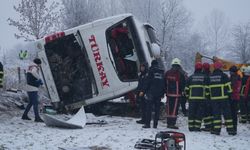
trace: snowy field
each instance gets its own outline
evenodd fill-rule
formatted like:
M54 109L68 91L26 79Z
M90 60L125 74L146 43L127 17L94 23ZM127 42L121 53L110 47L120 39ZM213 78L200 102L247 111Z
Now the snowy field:
M88 115L90 119L105 120L109 123L101 126L99 125L87 125L82 129L63 129L48 127L43 123L36 123L32 121L24 121L20 119L23 111L19 110L12 113L4 113L0 112L0 150L4 149L5 150L57 150L61 147L75 148L80 147L102 146L114 150L133 150L136 142L141 138L145 138L154 139L155 134L160 131L164 131L168 130L164 121L160 121L158 129L149 128L151 129L143 129L140 124L135 124L136 118L120 117L102 116L93 118L93 115ZM206 132L194 133L190 133L187 128L187 117L180 117L178 121L179 130L176 131L185 133L187 141L187 150L250 150L250 124L245 125L239 124L238 133L236 136L228 136L224 128L223 128L221 136L212 135Z

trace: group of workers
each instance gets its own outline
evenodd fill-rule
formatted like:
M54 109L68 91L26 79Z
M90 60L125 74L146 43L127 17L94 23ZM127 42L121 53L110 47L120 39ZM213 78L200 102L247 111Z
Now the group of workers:
M167 128L178 129L176 124L179 106L183 97L187 98L189 103L188 116L188 127L189 131L208 131L212 134L220 135L221 128L224 123L225 126L229 135L236 135L237 132L238 113L240 109L240 122L243 123L250 122L250 66L240 68L243 74L242 78L238 73L239 69L235 66L231 66L230 70L230 75L228 75L222 71L223 64L219 61L214 62L213 64L197 62L195 65L195 72L190 76L188 78L182 68L180 59L174 58L171 63L172 68L164 73L163 69L160 69L156 60L153 60L149 69L148 69L147 64L141 64L140 69L141 73L139 76L137 91L137 100L140 101L142 114L142 118L136 122L144 125L143 128L150 128L151 115L154 107L154 115L153 128L157 128L159 117L161 99L166 95ZM211 65L214 67L213 71L211 71ZM223 121L221 116L223 116Z

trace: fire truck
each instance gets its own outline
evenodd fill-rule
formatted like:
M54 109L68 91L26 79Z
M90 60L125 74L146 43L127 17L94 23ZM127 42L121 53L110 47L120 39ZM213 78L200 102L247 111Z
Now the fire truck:
M112 99L122 96L128 92L136 89L138 82L139 65L143 63L150 63L154 58L160 61L160 49L154 28L149 24L140 22L132 14L123 14L98 20L60 32L49 35L38 40L35 43L38 50L38 56L42 61L41 69L44 81L52 103L56 108L63 107L69 110L79 108L83 105L85 106Z

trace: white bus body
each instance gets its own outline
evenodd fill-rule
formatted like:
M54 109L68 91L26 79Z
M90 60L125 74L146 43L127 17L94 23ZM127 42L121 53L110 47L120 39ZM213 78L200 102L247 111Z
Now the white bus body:
M50 35L36 41L36 45L39 50L38 55L42 60L42 71L46 87L47 87L51 100L57 107L65 106L65 108L70 109L80 108L83 105L88 105L115 98L121 96L130 91L136 89L137 85L137 81L140 63L149 63L159 55L160 48L155 48L156 43L155 32L152 26L148 24L144 24L135 19L131 14L124 14L99 20L57 33Z

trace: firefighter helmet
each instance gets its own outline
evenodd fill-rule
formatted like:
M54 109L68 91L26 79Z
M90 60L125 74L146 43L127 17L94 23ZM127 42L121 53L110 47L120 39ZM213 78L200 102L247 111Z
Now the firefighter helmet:
M223 65L222 64L220 61L216 61L214 64L214 68L217 69L221 69Z
M171 63L171 65L181 65L181 60L177 58L174 58Z
M201 70L202 68L202 63L201 62L197 62L195 65L195 70Z

